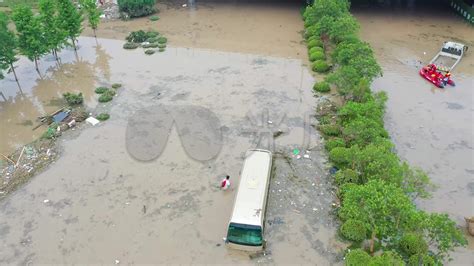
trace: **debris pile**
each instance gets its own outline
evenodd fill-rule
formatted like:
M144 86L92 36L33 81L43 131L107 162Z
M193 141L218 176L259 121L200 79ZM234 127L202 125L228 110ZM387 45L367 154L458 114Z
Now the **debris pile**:
M54 141L46 139L41 139L24 146L9 156L2 155L0 163L0 199L5 197L17 187L27 182L31 177L57 159L58 155L58 148Z

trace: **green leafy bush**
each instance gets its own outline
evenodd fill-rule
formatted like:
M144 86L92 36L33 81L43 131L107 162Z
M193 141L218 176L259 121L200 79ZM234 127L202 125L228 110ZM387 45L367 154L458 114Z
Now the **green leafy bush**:
M77 105L82 104L84 99L82 93L80 93L76 94L67 92L63 94L63 96L66 101L69 105Z
M328 140L325 141L325 148L327 151L331 151L333 149L337 147L345 147L345 143L343 139L341 138L339 138L335 137L337 138L332 138Z
M326 58L325 54L323 54L325 53L320 51L316 51L312 53L309 56L310 61L312 62L318 60L325 60Z
M309 54L311 54L315 52L319 52L324 53L324 49L321 47L317 46L315 47L311 47L313 48L309 49Z
M319 47L324 48L324 44L320 38L318 37L320 36L312 36L307 39L308 46L307 44L309 50L310 49L314 47ZM309 45L311 42L311 46Z
M323 46L322 41L314 39L311 39L311 41L308 41L307 46L310 49L314 47L321 47Z
M115 91L111 90L108 90L106 91L100 95L99 99L97 100L100 102L108 102L112 100L114 95L115 95Z
M141 30L137 31L134 31L129 34L126 38L126 39L128 42L137 43L141 43L147 40L147 34L145 31Z
M150 55L154 54L155 52L155 50L151 49L147 49L149 50L145 50L145 54Z
M160 47L159 50L159 52L164 52L165 50L165 48Z
M148 43L150 44L145 44L141 46L144 48L155 48L159 47L159 43Z
M167 44L166 46L166 43L159 43L158 46L158 48L166 48Z
M312 66L313 71L320 73L324 73L328 71L330 68L330 67L326 61L320 60L318 60L314 62Z
M342 185L348 183L361 184L359 174L355 171L351 169L345 169L338 171L335 175L335 181L338 185Z
M104 121L109 119L110 117L111 116L107 113L101 113L95 117L97 118L97 119L101 121Z
M371 266L385 266L389 265L392 266L404 266L405 264L401 256L395 252L391 251L384 251L382 254L377 256L373 257L368 265Z
M139 47L139 44L138 43L126 42L123 46L124 49L135 49Z
M339 125L333 124L329 124L325 125L321 125L318 127L321 132L326 136L336 136L340 135L341 131Z
M109 90L108 88L104 87L99 87L95 89L95 93L99 94L103 94L105 92Z
M155 38L159 36L159 32L155 31L149 31L147 32L146 33L146 37L147 39L151 38Z
M345 221L343 225L341 227L341 234L347 239L353 241L359 242L367 238L367 231L362 222L357 220L352 219L348 219L350 220Z
M436 263L434 259L430 256L427 254L417 254L410 256L410 257L408 261L408 266L433 266L442 265L437 263Z
M156 0L118 0L119 11L127 13L130 17L137 17L146 16L155 13L156 11L154 7L156 3Z
M358 266L367 265L370 260L371 260L371 256L368 253L361 249L355 249L350 251L346 254L345 261L345 265L350 266Z
M428 250L428 246L426 242L421 235L414 233L407 233L401 238L399 246L402 251L409 256L416 254L425 254Z
M150 37L152 38L147 38L146 41L150 43L158 43L158 37Z
M330 91L330 87L329 83L325 82L326 81L322 81L314 84L313 89L315 91L325 93Z
M158 37L158 43L163 44L167 43L167 38L163 36L159 36L161 37Z

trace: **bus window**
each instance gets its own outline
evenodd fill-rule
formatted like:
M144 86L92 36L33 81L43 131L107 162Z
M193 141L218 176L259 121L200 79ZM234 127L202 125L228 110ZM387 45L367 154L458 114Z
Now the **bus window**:
M230 223L227 236L227 241L237 244L251 246L261 246L263 241L262 236L262 231L260 226L240 224L236 223Z

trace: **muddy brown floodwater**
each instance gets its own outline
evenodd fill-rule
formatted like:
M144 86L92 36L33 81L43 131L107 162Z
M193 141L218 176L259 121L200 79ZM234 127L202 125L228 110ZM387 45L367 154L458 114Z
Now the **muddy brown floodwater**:
M358 9L354 12L361 24L361 36L372 45L384 72L383 76L373 83L373 89L387 91L389 98L387 103L386 126L395 144L398 154L412 165L420 167L429 173L432 180L438 187L431 199L418 201L421 207L429 211L448 213L460 226L465 227L464 217L474 216L474 90L474 29L457 16L449 12L432 11L426 12L421 8L413 12L403 11L390 12ZM456 87L447 86L444 90L435 87L419 76L418 71L423 64L427 64L438 51L443 41L452 40L467 44L471 48L453 72ZM471 265L474 260L474 244L473 237L465 234L469 241L468 249L459 249L453 256L452 265Z
M0 202L0 264L80 263L127 264L150 263L292 264L327 265L341 262L340 253L345 247L335 239L337 225L333 215L334 190L327 176L326 160L321 149L319 134L309 124L315 123L313 114L316 103L311 90L315 79L306 66L306 52L299 31L303 28L297 5L282 7L219 5L202 6L196 10L180 9L163 10L157 26L183 23L203 29L188 38L182 38L183 32L161 30L171 41L165 52L147 56L142 50L126 51L122 49L123 41L80 37L78 56L68 49L62 52L63 65L54 67L54 61L41 60L43 79L37 78L30 62L20 61L18 69L22 72L24 96L15 95L14 80L2 81L1 85L8 88L10 102L5 105L12 118L5 126L15 125L13 121L33 119L37 114L49 111L46 104L63 92L72 89L85 92L88 106L97 106L93 90L97 86L118 82L123 84L114 100L107 104L98 104L98 108L111 113L111 119L95 127L90 126L81 132L60 137L64 153L49 169L35 177L29 183ZM260 133L282 129L283 134L275 139L275 167L271 181L265 234L268 244L266 255L251 259L248 254L226 249L222 242L230 215L245 151L252 147L265 147L255 141ZM126 140L127 122L136 111L158 105L175 106L193 105L208 109L218 117L223 138L220 153L213 159L203 162L192 159L181 144L183 140L192 136L189 128L171 129L164 152L153 162L141 162L133 159L127 150ZM8 131L6 147L22 143L35 136L18 126L18 131ZM235 187L225 192L219 190L219 180L228 173ZM140 22L109 22L99 34L107 32L107 25L117 28L129 24L138 29ZM290 155L295 147L301 150L301 158ZM22 108L33 110L15 117ZM180 47L205 47L214 49L184 48ZM31 103L19 104L23 98ZM194 31L178 24L185 31ZM204 135L194 129L193 134Z

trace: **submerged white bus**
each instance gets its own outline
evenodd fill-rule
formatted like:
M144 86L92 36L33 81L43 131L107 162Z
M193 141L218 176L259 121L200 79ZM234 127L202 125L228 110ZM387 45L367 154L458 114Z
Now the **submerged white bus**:
M263 240L265 211L269 184L272 166L272 154L269 150L256 149L246 151L246 156L241 173L240 182L235 200L233 211L228 227L226 242L227 246L241 250L252 251L262 250L264 246L264 238Z

